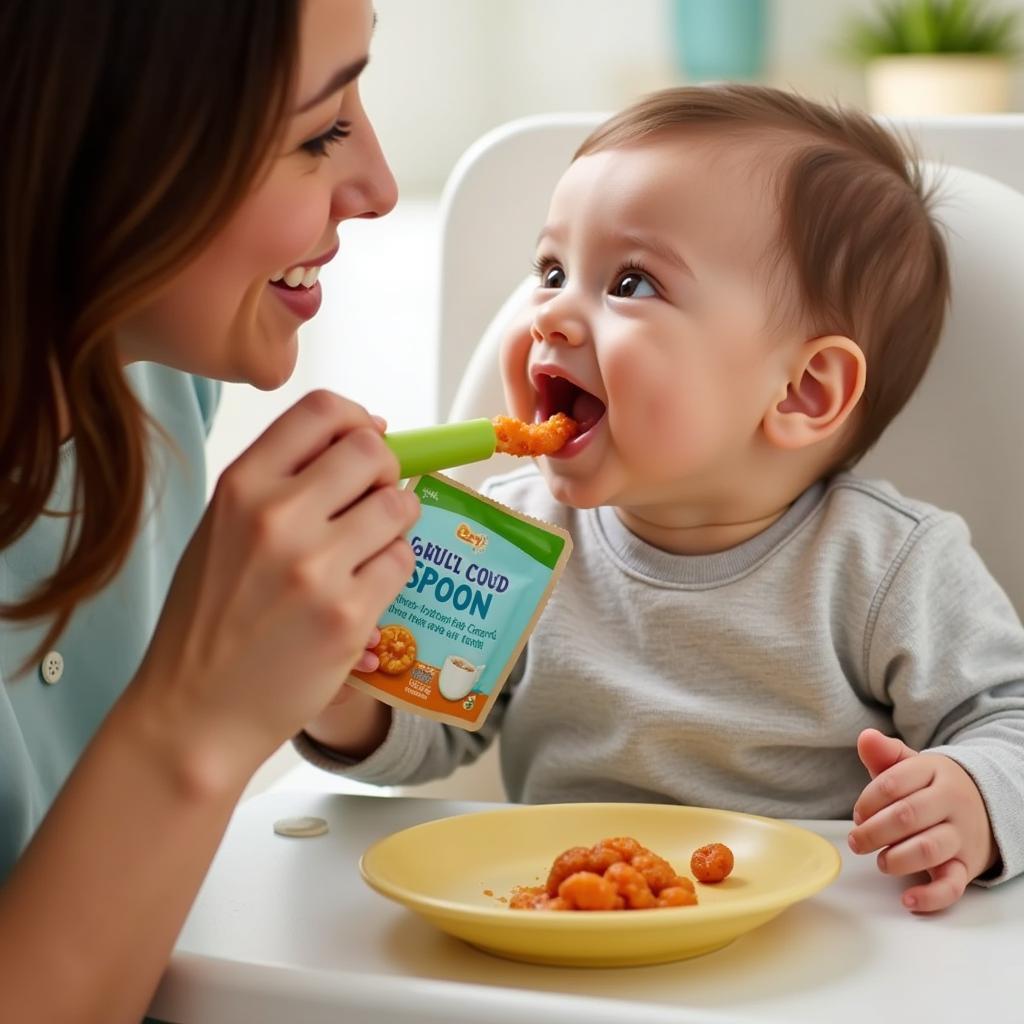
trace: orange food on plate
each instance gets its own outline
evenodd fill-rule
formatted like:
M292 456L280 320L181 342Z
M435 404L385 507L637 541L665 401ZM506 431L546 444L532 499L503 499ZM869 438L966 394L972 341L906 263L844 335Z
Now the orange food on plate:
M379 660L379 671L388 675L399 675L410 667L416 659L417 649L415 639L408 629L400 625L388 625L381 628L381 639L373 650Z
M559 886L559 897L568 904L569 909L592 910L610 910L623 909L624 901L613 882L593 872L581 871L568 876Z
M691 881L689 885L676 885L663 889L658 897L658 907L672 907L696 905L698 901ZM689 882L689 879L679 878L679 882Z
M698 848L692 855L690 865L692 874L703 883L716 883L725 879L732 871L734 864L734 856L729 847L720 843L714 843Z
M604 877L605 881L611 884L628 909L648 909L657 905L657 898L642 873L625 861L619 861L607 868Z
M638 910L693 905L697 903L693 882L688 878L678 876L669 862L630 837L612 837L589 847L572 847L556 857L544 886L517 886L508 902L512 909L572 910Z
M497 416L492 419L497 439L497 451L504 454L533 457L550 454L557 451L578 432L578 423L560 411L541 423L529 423L507 416Z

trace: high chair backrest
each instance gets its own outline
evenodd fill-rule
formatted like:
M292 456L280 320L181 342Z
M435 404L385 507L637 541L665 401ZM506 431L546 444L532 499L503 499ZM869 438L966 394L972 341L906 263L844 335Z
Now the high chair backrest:
M953 306L939 349L918 391L857 470L862 475L890 480L903 493L960 513L969 523L976 548L1024 615L1024 544L1021 540L1024 505L1024 403L1020 393L1024 385L1024 115L896 121L942 180L937 216L946 227L953 282ZM454 170L442 198L442 260L439 337L439 417L458 420L502 411L504 404L498 369L497 344L503 327L534 284L528 275L536 236L544 220L550 193L579 143L603 117L590 114L540 116L513 122L485 136L468 151ZM513 460L500 457L453 474L473 485L512 466Z

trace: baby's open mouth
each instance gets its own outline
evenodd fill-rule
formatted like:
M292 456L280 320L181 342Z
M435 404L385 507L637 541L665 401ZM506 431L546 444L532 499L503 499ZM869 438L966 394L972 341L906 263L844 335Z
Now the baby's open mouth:
M541 372L536 372L533 379L538 395L538 419L543 421L560 412L565 413L579 425L578 437L583 435L599 422L605 414L606 407L603 401L573 382L562 376Z

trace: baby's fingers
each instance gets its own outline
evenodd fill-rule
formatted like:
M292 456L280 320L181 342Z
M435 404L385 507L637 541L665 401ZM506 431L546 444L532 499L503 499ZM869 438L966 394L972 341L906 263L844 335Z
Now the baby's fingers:
M877 858L878 867L883 873L898 876L934 869L947 862L959 852L962 844L958 830L948 822L944 822L908 838L882 851Z
M934 779L934 760L926 757L916 756L902 761L878 775L865 788L853 807L853 821L859 825L884 808L931 784Z
M851 830L849 837L849 846L854 852L862 854L872 852L898 843L943 822L948 817L948 810L938 798L934 787L929 786L918 790L888 805Z
M906 889L902 898L903 905L914 912L929 913L947 908L961 898L969 881L966 867L960 859L951 859L929 871L932 881Z

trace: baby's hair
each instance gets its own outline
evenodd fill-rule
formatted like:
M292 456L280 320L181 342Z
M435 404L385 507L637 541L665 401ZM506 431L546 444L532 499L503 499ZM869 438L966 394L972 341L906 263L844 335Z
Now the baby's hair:
M861 111L817 103L788 92L761 86L676 87L646 97L602 124L583 142L573 158L647 141L660 134L688 131L713 139L747 141L763 145L773 170L779 214L780 258L795 271L795 316L815 337L838 333L854 340L865 353L868 377L859 415L834 468L849 468L870 449L913 393L924 374L940 336L950 292L948 260L942 234L931 213L935 190L924 186L919 162L909 145Z

